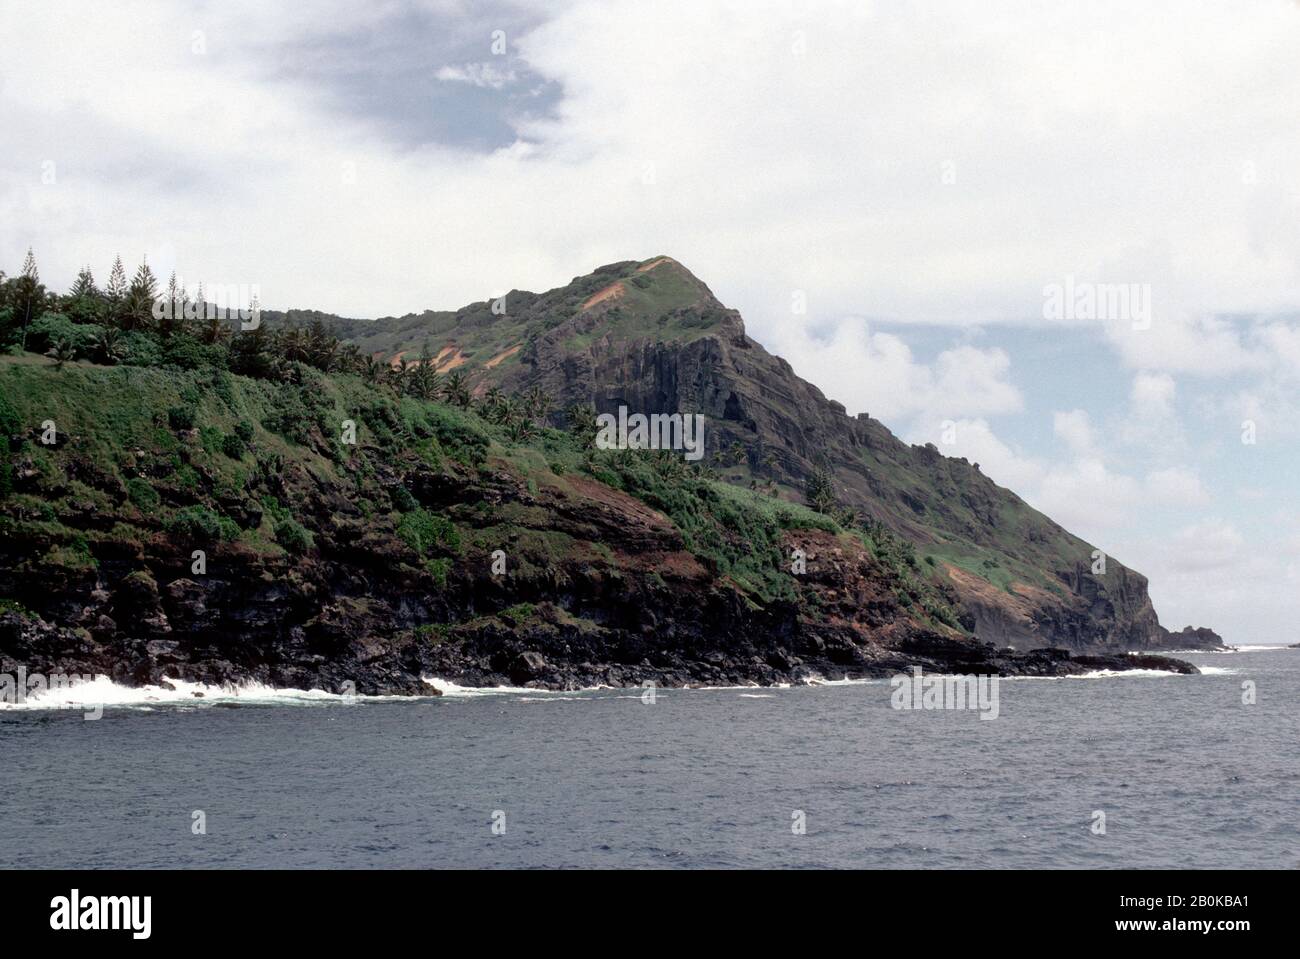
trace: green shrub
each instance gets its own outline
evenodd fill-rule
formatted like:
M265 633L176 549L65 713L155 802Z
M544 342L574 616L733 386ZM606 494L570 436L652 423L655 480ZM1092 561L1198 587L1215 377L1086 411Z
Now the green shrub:
M501 618L519 622L524 621L532 617L536 611L536 605L526 602L513 605L502 611L498 614Z
M35 618L35 614L17 600L6 598L0 598L0 614L9 613L13 613L30 620Z
M214 542L220 540L223 532L220 517L212 510L203 506L191 506L178 511L168 523L168 528L173 534L192 542Z
M244 440L239 436L235 434L225 434L222 439L221 444L221 452L232 459L239 460L244 456L246 449Z
M143 511L150 511L156 509L161 501L161 497L145 479L134 477L127 480L126 485L129 500Z
M427 624L416 627L415 632L416 636L424 640L431 645L435 645L445 642L449 639L452 628L451 624L441 624Z
M76 324L63 314L50 312L43 314L30 325L27 336L26 348L29 352L44 353L57 343L65 341L72 346L78 358L86 355L92 351L97 335L103 328L92 324Z
M195 370L204 365L204 355L202 351L202 344L188 335L178 333L169 337L164 341L162 349L162 361L165 366L175 367L187 370Z
M312 548L313 544L313 539L310 533L301 525L292 519L286 518L276 521L274 528L276 541L290 553L301 554Z
M491 441L481 422L475 414L442 404L431 404L427 407L429 420L441 447L454 459L466 465L475 466L481 465L486 460L486 453Z
M182 464L176 470L174 476L175 482L183 489L193 492L200 488L200 479L196 470L189 464Z
M246 445L252 443L254 435L254 425L250 422L246 420L241 420L235 427L235 435Z
M402 420L397 410L387 398L380 397L359 409L359 419L370 429L379 445L390 446L395 442L398 433L402 427Z
M119 340L124 352L124 364L129 366L156 367L162 364L162 349L156 338L147 333L139 331L129 331L121 335Z
M390 496L393 508L398 512L407 513L418 509L418 503L409 491L403 486L399 485L392 490Z
M289 384L280 386L273 398L273 409L262 419L262 425L267 429L280 435L298 445L305 445L310 441L313 427L328 434L327 416L332 407L323 397L324 391L318 388L302 388Z
M197 415L196 410L189 406L174 406L169 408L167 413L169 426L175 430L192 430L195 426Z
M224 364L226 354L222 347L206 345L188 334L176 333L166 339L162 348L161 361L163 365L188 370L195 370L205 367L220 366Z
M447 519L422 509L402 514L397 527L397 535L413 550L422 555L440 546L453 551L458 550L461 542L459 533L454 525Z
M431 575L439 586L445 588L450 570L452 562L449 558L442 557L429 560L425 563L425 568Z
M229 372L224 368L228 360L228 353L220 346L211 346L207 348L220 357L220 362L213 364L217 367L212 372L211 379L213 392L231 409L234 405L234 395L233 391L234 381Z
M292 518L290 511L274 496L268 494L263 496L260 501L263 508L267 514L271 516L273 520L279 521L288 520Z
M199 433L200 442L205 452L209 454L214 454L222 448L223 434L221 430L214 426L200 426Z

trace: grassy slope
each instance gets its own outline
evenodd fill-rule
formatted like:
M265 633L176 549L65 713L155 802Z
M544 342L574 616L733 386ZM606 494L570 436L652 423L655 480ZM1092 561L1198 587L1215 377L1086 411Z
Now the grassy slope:
M455 343L469 359L459 368L473 376L495 379L520 361L516 352L491 373L481 369L487 360L545 330L572 319L589 297L618 281L623 293L593 309L592 324L564 340L565 348L580 352L606 336L614 342L641 339L684 342L708 334L714 325L714 300L705 286L673 261L655 257L645 261L621 263L572 281L568 286L540 295L519 292L507 299L520 307L504 316L493 316L486 301L453 313L428 313L367 323L354 320L339 328L364 350L390 356L406 350L411 359L427 339L433 352ZM888 440L857 453L880 489L877 512L915 543L922 557L932 557L935 581L942 580L942 563L949 562L1008 591L1019 581L1063 596L1064 590L1054 573L1088 561L1094 548L1027 505L1012 492L995 486L963 461L933 457L897 442L881 424L874 424ZM744 468L724 469L723 477L747 486L751 473ZM786 499L800 499L800 490L785 487L780 491ZM921 504L920 510L900 505L909 502Z
M433 357L446 347L455 345L467 359L459 368L468 373L478 373L494 358L578 315L589 298L616 283L621 285L621 294L609 300L606 308L592 313L597 322L567 340L572 349L584 349L597 339L608 336L614 343L647 336L662 340L687 340L706 334L712 324L710 317L689 310L711 296L706 288L687 271L661 256L642 261L613 264L599 272L576 278L568 285L540 295L525 291L511 291L505 298L505 314L492 313L492 301L477 302L455 312L435 311L379 319L374 322L329 318L335 332L357 344L363 352L388 358L404 353L407 360L417 359L426 342ZM268 314L273 322L304 322L316 314L297 311L290 314ZM502 361L500 367L519 362L517 354Z
M532 487L551 485L574 491L573 477L585 474L634 496L667 515L681 531L688 549L757 604L800 597L781 546L786 529L820 529L867 546L903 605L931 624L956 622L942 598L925 585L920 568L893 537L840 530L830 519L801 506L699 476L674 457L636 451L591 453L567 433L547 429L526 443L512 443L505 432L468 410L389 394L350 376L325 376L303 369L304 385L288 386L228 374L70 363L58 369L42 357L0 357L0 412L14 432L30 436L9 459L39 469L39 479L0 501L0 528L51 544L48 554L31 560L82 570L94 566L97 546L171 534L197 510L207 511L221 538L242 549L277 555L296 549L286 519L319 533L323 519L310 503L327 494L332 508L412 547L407 559L437 574L466 549L511 540L528 544L536 555L597 556L609 553L608 544L582 541L547 528L547 516L465 502L446 515L432 515L378 476L423 465L472 471L502 470ZM280 459L283 475L303 478L281 496L267 496L258 485L259 462ZM228 505L255 498L263 509L259 522L240 527ZM34 430L50 418L68 441L56 451L34 441ZM338 442L340 426L350 418L359 427L356 447ZM226 449L242 423L253 432L246 451ZM194 415L194 430L178 427L171 419L178 409ZM86 525L86 506L109 522Z
M581 353L601 339L616 343L636 340L687 342L711 332L721 307L699 280L671 259L656 257L614 264L541 295L515 290L507 296L507 315L493 315L489 300L452 312L428 312L375 321L335 320L332 326L366 352L389 357L405 352L407 360L417 358L426 344L433 355L453 344L464 358L457 367L474 382L496 382L513 375L530 340L564 323L574 329L563 341L565 349ZM1066 593L1056 573L1089 564L1093 547L1029 506L1011 491L997 486L962 460L928 455L926 450L899 443L881 423L871 422L881 442L846 453L858 457L870 474L873 493L872 511L915 544L936 582L943 582L942 565L949 562L1009 593L1020 582L1062 596ZM613 284L619 284L620 294L584 311L584 303ZM723 478L747 486L752 473L746 468L723 469ZM787 500L800 500L801 490L785 485L779 491ZM521 347L489 371L485 364L516 347ZM304 321L313 314L301 313L292 318ZM756 396L762 392L760 385L750 384Z

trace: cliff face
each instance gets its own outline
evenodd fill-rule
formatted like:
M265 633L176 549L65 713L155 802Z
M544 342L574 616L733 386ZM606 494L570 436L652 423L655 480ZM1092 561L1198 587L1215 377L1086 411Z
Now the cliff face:
M0 418L11 451L0 508L0 674L104 674L126 684L162 683L168 678L217 684L254 680L276 686L376 693L430 693L429 676L475 685L524 684L553 687L799 682L819 676L885 676L908 668L1049 676L1142 665L1133 659L1072 659L1058 650L1015 655L978 641L955 626L945 596L884 532L865 537L810 511L702 477L675 458L639 453L596 455L579 438L553 431L519 444L472 412L437 403L388 398L346 376L279 385L220 374L68 364L59 370L34 358L0 358ZM339 444L337 426L357 417L358 444ZM45 419L57 423L53 443L41 443ZM797 574L790 563L797 548L805 559Z
M546 294L511 292L503 302L373 322L328 320L368 354L432 366L458 387L440 400L354 364L343 374L296 359L321 347L285 333L270 361L250 363L258 338L186 348L183 332L131 333L149 349L138 366L0 355L0 672L103 673L125 682L259 680L273 685L378 692L428 692L427 675L473 684L527 683L551 687L795 682L817 676L885 676L906 668L1046 676L1152 664L1121 651L1216 647L1219 637L1204 628L1171 635L1159 625L1142 576L1108 558L1104 575L1092 573L1093 549L964 462L902 443L871 417L852 417L746 335L741 320L674 260L613 264ZM599 451L581 429L537 429L513 413L494 387L516 396L541 390L560 405L593 404L599 412L704 413L705 463L647 450ZM829 472L835 516L802 506L804 483L815 470ZM271 328L295 318L269 315Z
M853 416L746 335L740 315L719 303L706 286L672 258L658 257L647 261L612 264L547 294L510 293L494 315L488 302L458 312L350 325L345 330L360 347L385 358L414 356L422 342L441 370L461 370L480 392L494 385L516 392L539 386L563 404L591 402L599 412L702 412L707 418L707 449L723 479L740 485L773 484L777 494L797 501L816 466L829 468L839 503L905 537L958 598L962 624L985 640L1024 649L1053 645L1080 650L1144 650L1188 646L1191 633L1172 636L1161 626L1147 594L1147 579L1108 556L1102 574L1093 574L1094 547L1066 531L982 474L977 464L942 456L934 446L907 446L869 415ZM1214 646L1218 637L1202 629L1193 645Z

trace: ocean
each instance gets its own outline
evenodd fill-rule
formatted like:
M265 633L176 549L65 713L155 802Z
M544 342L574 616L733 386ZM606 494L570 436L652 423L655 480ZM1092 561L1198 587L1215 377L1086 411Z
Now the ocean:
M974 710L894 709L889 680L778 688L657 690L650 704L641 690L556 691L447 689L442 697L354 699L253 689L194 698L187 687L165 697L103 685L95 696L118 700L89 722L80 708L0 707L0 867L267 867L384 868L493 867L1239 868L1300 867L1300 650L1246 646L1239 652L1179 654L1206 671L1198 676L1146 673L999 681L996 719ZM1254 683L1255 703L1243 704L1246 683Z

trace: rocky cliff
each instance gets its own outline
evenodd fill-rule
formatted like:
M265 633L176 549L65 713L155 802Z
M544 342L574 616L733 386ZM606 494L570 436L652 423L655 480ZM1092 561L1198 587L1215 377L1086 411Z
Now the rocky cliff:
M1143 577L1111 560L1103 576L1091 573L1092 548L984 477L974 465L900 442L869 416L852 417L747 337L740 319L674 260L613 264L547 294L516 293L458 311L367 322L321 317L310 337L294 327L297 315L272 315L257 333L132 328L125 353L104 347L108 325L46 312L32 329L91 334L99 347L49 358L27 352L0 358L0 671L102 673L132 684L180 679L379 692L429 692L429 676L473 684L591 685L776 683L845 676L884 676L916 664L930 670L1048 675L1176 662L1120 654L1165 648L1214 647L1219 638L1207 629L1168 635L1152 610ZM602 411L703 413L708 459L694 465L673 452L597 449L587 403ZM820 470L830 477L828 500L813 510L802 504L805 482ZM351 356L321 330L327 322L356 347Z
M1092 573L1095 549L987 478L974 463L943 456L934 446L908 446L866 413L855 417L746 335L740 314L723 306L702 282L676 261L664 256L608 265L543 295L514 290L502 300L477 303L455 313L431 313L372 323L339 320L339 329L363 349L387 360L414 357L424 348L439 371L461 370L480 394L493 386L520 391L539 386L566 405L590 402L598 411L699 412L707 416L709 453L722 479L744 486L760 485L787 499L800 500L809 477L818 466L830 470L837 498L863 520L880 522L909 541L945 584L955 590L962 624L985 640L1024 649L1048 646L1107 651L1214 647L1222 642L1210 629L1172 635L1161 625L1148 597L1146 578L1108 556L1103 574Z

